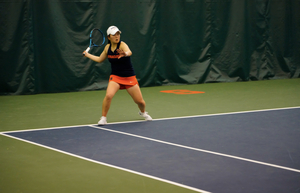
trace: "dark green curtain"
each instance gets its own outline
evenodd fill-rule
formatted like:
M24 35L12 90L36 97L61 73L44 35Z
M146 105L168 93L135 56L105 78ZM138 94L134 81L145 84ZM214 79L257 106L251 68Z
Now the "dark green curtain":
M89 32L94 28L99 28L106 33L106 29L111 25L117 25L122 32L121 39L127 43L133 52L132 61L141 87L180 84L193 84L215 82L226 82L290 78L300 78L300 70L300 1L296 0L156 0L83 0L79 1L61 0L0 0L0 38L1 48L0 55L1 59L0 70L0 94L28 94L79 91L105 89L107 85L110 69L109 61L99 64L81 56L81 52L89 45ZM99 55L104 47L91 50L93 54Z

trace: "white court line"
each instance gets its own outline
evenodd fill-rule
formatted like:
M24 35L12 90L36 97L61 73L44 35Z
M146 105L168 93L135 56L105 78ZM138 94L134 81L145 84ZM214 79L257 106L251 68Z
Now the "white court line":
M264 109L258 110L240 111L236 112L218 113L213 114L197 115L187 116L177 117L163 118L153 119L153 121L169 120L176 119L194 118L199 117L219 116L225 115L238 114L249 113L264 112L269 111L284 110L295 109L300 108L300 106L295 106L297 107L286 107L282 108ZM81 125L65 126L46 128L29 129L23 130L5 131L0 132L0 134L5 133L24 132L30 131L47 130L57 129L68 128L78 127L91 126L95 126L95 124L89 124L87 125ZM142 122L146 122L143 120L138 120L134 121L130 121L116 122L108 123L108 125L119 124L133 123Z
M198 192L205 193L212 193L207 191L199 189L193 187L178 183L164 179L150 175L139 172L132 170L109 164L91 159L81 156L64 151L54 148L37 143L28 140L24 140L24 139L12 136L2 133L0 133L0 135L15 139L32 144L38 146L55 151L61 153L71 156L81 159L98 164L106 166L117 169L131 173L146 177L156 180L164 182L170 184L180 187L184 188Z
M176 119L194 118L201 117L218 116L226 115L241 114L248 113L265 112L269 111L284 110L295 109L300 108L300 106L295 106L297 107L286 107L282 108L264 109L258 110L240 111L236 112L218 113L211 114L197 115L185 116L177 117L163 118L153 119L153 121L169 120ZM109 125L116 124L132 123L139 122L143 122L143 120L141 121L130 121L120 122L108 123Z
M11 133L26 132L36 131L51 130L61 129L72 128L80 127L91 126L92 124L88 125L80 125L68 126L52 127L45 128L29 129L22 130L6 131L0 132L0 134Z
M202 152L220 156L231 158L239 160L245 161L262 165L268 166L285 170L287 170L300 173L300 170L292 168L281 166L264 162L254 160L236 156L232 156L232 155L215 152L202 149L195 148L183 145L173 143L155 139L138 135L128 133L114 130L109 129L97 126L95 126L91 125L90 127L112 132L121 134L134 137L143 139L160 143L178 147L192 150Z

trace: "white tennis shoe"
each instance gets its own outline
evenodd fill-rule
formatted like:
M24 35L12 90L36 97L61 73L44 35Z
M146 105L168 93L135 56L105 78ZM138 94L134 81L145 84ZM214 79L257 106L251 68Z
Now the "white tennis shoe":
M102 116L99 121L98 124L100 126L108 124L107 123L107 118L103 116Z
M146 121L152 121L152 118L149 114L148 116L148 112L141 113L143 112L139 111L139 115L143 117L143 119L144 117Z

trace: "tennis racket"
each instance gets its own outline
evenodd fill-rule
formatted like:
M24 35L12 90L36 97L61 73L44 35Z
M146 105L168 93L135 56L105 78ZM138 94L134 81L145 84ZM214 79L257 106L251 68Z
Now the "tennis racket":
M89 36L90 41L90 45L89 46L85 51L88 53L92 47L98 47L102 46L105 42L105 37L102 31L98 29L94 28L96 29L93 29L90 33L90 38ZM84 52L83 55L85 55Z

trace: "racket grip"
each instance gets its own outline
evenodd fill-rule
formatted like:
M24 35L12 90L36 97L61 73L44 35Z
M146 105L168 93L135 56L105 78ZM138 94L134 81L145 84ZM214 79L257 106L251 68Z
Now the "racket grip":
M90 47L89 47L84 51L88 53L90 49ZM83 53L83 56L85 56L85 53Z

